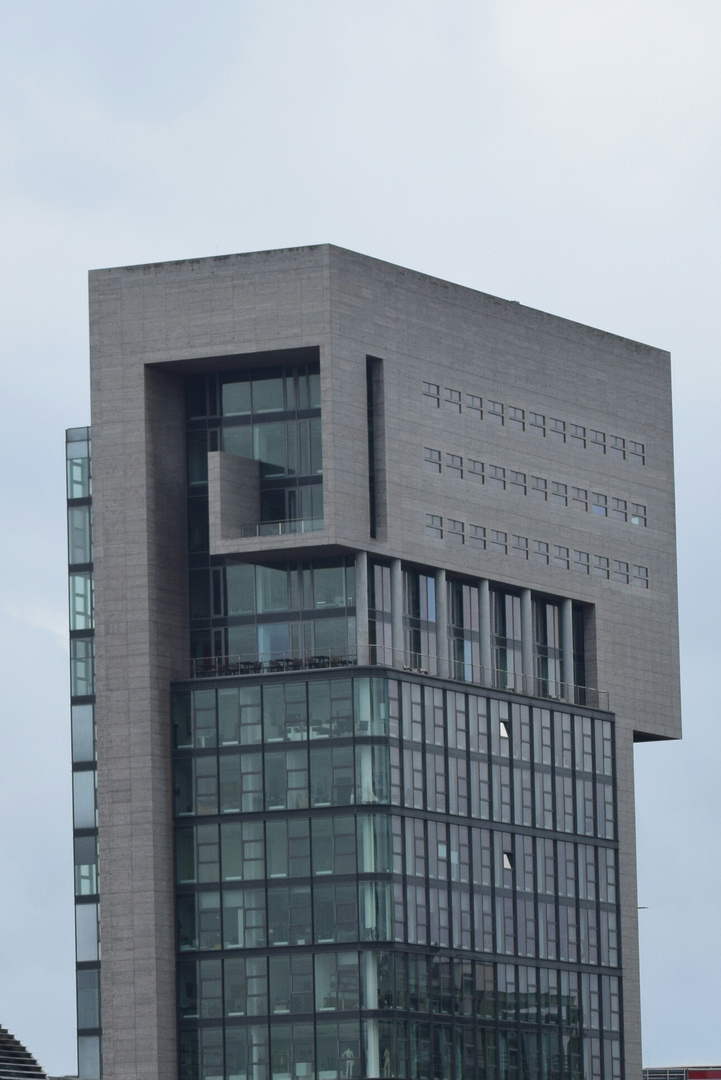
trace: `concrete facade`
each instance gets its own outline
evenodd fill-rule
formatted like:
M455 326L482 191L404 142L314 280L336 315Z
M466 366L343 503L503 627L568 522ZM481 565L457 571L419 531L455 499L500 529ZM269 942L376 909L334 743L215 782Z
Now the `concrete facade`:
M388 560L397 586L402 563L582 603L587 606L588 685L608 694L616 726L626 1077L640 1076L640 1056L632 741L680 737L680 722L669 354L509 302L330 246L325 246L96 271L90 275L94 536L104 1075L112 1080L170 1080L177 1076L169 685L189 675L183 379L187 373L266 363L288 350L318 349L320 358L323 450L324 529L307 535L242 537L240 526L258 515L256 463L210 454L211 553L246 558L339 553ZM367 359L374 358L381 387L375 421L377 536L369 531ZM424 467L425 449L439 450L442 471L433 476ZM401 605L396 591L394 645L402 649ZM486 549L470 546L470 526L486 529ZM507 554L491 550L491 530L507 534ZM442 539L426 534L428 514L442 518ZM628 521L611 517L611 498L626 502ZM551 483L566 485L568 506L551 499ZM592 512L594 492L607 497L607 515ZM587 492L588 510L572 505L572 488ZM554 563L554 547L568 548L569 569ZM645 508L646 523L631 524L631 503ZM573 570L575 552L587 555L590 573ZM463 478L447 468L450 454L463 459ZM592 448L590 431L605 434L605 453ZM626 564L630 581L613 580L613 564ZM490 467L505 470L503 487L489 483ZM463 523L463 543L453 542L449 522ZM469 461L483 463L485 484L471 475ZM634 567L647 571L648 587L633 584ZM644 465L630 457L629 444L643 445ZM424 383L439 389L438 408L424 391ZM531 429L531 413L543 418L543 431ZM473 399L483 399L481 419Z

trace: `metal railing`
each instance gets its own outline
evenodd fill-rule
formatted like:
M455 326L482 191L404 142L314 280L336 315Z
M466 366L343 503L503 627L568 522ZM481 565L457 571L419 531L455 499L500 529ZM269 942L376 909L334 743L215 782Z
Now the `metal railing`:
M553 679L495 668L486 668L473 663L436 656L404 652L398 653L394 664L394 651L389 647L370 645L368 651L368 665L389 667L408 672L450 679L454 681L551 701L609 711L609 695L606 691ZM197 658L191 660L191 679L283 673L297 671L356 666L359 662L357 653L347 652L335 654L283 654Z
M228 676L268 674L304 670L315 670L325 668L355 666L358 662L354 654L324 654L304 655L275 653L267 656L262 655L247 657L238 655L221 657L195 658L191 660L191 678L211 678Z
M300 518L296 519L247 523L241 525L241 536L245 538L299 534L320 531L324 529L324 518Z

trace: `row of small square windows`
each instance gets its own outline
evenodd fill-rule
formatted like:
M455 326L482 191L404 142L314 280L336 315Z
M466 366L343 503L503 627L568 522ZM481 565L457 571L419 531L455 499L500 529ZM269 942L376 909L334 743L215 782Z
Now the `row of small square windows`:
M466 525L463 521L447 517L445 526L440 515L425 514L425 534L436 539L443 539L444 535L449 541L505 555L509 554L524 559L569 570L647 589L649 585L649 573L646 567L558 545L513 534L509 535L504 531L491 529L475 524Z
M641 504L572 486L567 484L542 478L517 471L467 458L465 466L466 477L500 490L510 490L520 494L532 496L564 506L571 505L579 509L625 522L630 520L631 524L645 526L647 522L646 506ZM458 479L464 479L464 465L462 456L446 452L445 457L445 472ZM424 466L428 471L440 473L443 467L441 450L424 447Z
M466 393L464 403L462 391L444 387L443 402L446 409L459 414L463 411L472 416L520 431L527 431L535 436L545 437L581 448L587 448L641 465L645 465L645 447L644 443L600 431L535 412L504 404L487 398L484 405L482 397ZM423 382L423 399L431 408L441 408L441 387L435 384Z

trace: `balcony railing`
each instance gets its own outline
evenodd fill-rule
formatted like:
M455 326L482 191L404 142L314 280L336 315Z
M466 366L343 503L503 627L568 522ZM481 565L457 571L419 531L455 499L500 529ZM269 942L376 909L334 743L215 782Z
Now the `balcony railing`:
M315 670L323 668L355 666L358 661L354 655L344 654L292 655L286 654L285 655L259 656L250 658L237 655L224 657L195 658L191 660L191 675L192 679L245 675L272 674L291 671L308 670Z
M369 665L395 668L408 672L445 678L464 683L574 705L609 711L609 692L558 680L495 668L483 668L478 665L435 656L427 656L404 652L397 658L399 662L393 664L393 650L380 646L369 646ZM196 679L267 674L357 666L358 660L355 652L332 654L275 654L267 656L235 656L196 658L191 660L191 678Z
M241 526L241 536L245 538L299 534L321 531L324 527L324 518L300 518L298 519L246 523Z

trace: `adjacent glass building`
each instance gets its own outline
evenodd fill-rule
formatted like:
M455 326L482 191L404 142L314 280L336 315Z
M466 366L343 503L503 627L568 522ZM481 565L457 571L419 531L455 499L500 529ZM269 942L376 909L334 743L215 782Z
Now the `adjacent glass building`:
M91 364L94 373L92 550L88 428L68 432L71 646L81 1076L126 1080L363 1080L620 1080L633 1074L640 1053L633 864L632 742L678 735L672 519L667 358L654 350L328 247L99 272L91 276ZM657 393L645 415L627 404L647 389L652 374Z

